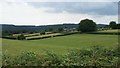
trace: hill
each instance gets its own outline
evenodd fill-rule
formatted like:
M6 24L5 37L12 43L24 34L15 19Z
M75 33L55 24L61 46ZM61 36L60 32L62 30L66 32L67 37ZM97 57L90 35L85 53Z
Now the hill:
M20 33L21 31L21 33L28 32L38 32L49 31L50 29L54 31L55 31L60 28L67 29L75 28L76 30L78 28L78 24L63 24L49 25L36 26L34 25L19 25L5 24L0 24L0 30L1 30L4 32L16 33ZM97 24L98 29L99 28L106 27L106 25L104 24ZM1 28L2 28L3 29L1 29Z

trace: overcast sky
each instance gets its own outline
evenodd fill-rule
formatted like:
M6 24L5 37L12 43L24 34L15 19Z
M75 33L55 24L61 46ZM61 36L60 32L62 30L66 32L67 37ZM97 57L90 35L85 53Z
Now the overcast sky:
M80 0L82 1L76 0L50 0L31 0L1 0L0 5L0 10L3 10L1 11L0 12L0 23L3 24L7 24L24 25L45 25L54 24L71 23L76 23L76 24L80 22L80 20L88 18L89 19L91 19L98 24L107 24L111 21L118 21L118 0L96 0L98 1L92 0Z

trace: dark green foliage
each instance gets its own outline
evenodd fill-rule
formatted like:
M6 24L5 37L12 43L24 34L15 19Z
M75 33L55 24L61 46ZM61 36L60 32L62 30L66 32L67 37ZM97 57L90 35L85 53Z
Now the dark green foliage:
M63 30L63 28L58 28L58 32L62 32Z
M95 34L108 35L120 35L120 32L90 32L87 34Z
M18 66L22 65L26 66L27 64L27 66L34 65L32 66L39 65L37 63L39 62L37 61L39 58L39 56L33 52L23 52L22 54L14 58L15 62L14 60L14 65L18 65Z
M9 39L16 40L16 38L11 36L6 37L8 36L4 37L1 38Z
M40 55L36 54L33 52L25 52L20 55L15 57L16 58L11 57L8 55L3 55L3 66L13 65L14 66L32 66L30 65L35 66L87 66L85 67L90 66L99 67L104 66L102 67L107 66L113 66L113 68L116 68L118 61L118 59L120 55L117 49L112 49L112 50L104 48L100 46L93 46L91 49L87 50L72 50L67 54L63 56L58 55L48 51L47 50L46 55Z
M10 55L6 54L2 54L2 65L5 66L9 66L13 64L13 59Z
M28 32L29 34L33 34L35 32Z
M39 34L44 35L45 35L45 32L42 32Z
M22 34L18 36L17 39L20 40L25 40L25 36Z
M81 20L79 24L79 31L84 32L90 32L98 30L97 29L96 23L92 20L86 19L82 20Z
M62 61L62 58L59 56L51 52L47 51L45 57L44 55L44 60L42 66L60 66Z
M109 25L112 29L116 29L116 22L115 21L111 21L109 24Z
M116 29L120 29L120 24L116 24L115 30Z
M49 28L48 31L52 32L53 30L53 28Z
M65 64L70 65L85 66L97 66L95 67L100 66L116 66L117 64L117 62L118 58L116 53L118 53L114 50L111 50L99 47L96 46L94 47L90 50L85 50L71 51L72 52L67 55L67 59L65 59Z
M9 36L13 34L9 31L2 31L2 37Z

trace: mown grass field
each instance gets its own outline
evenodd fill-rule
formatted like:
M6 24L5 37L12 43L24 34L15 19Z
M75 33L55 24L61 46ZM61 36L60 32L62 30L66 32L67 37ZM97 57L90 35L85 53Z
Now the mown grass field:
M74 34L72 35L64 36L49 38L37 40L16 40L2 39L2 48L3 54L6 53L13 55L18 55L22 52L29 51L36 52L38 54L45 54L45 51L52 51L57 54L62 55L66 54L69 50L82 49L90 49L92 45L93 46L95 45L104 46L111 49L117 47L118 43L118 36L116 35L108 35L92 34Z
M52 36L50 37L57 35L61 35L61 33L55 33L53 34L41 35L36 36L26 37L26 39L37 38L45 37L48 36Z
M108 30L98 31L99 32L108 32L106 33L110 32L114 32L112 33L116 32L120 32L120 30L116 29L110 29L112 30Z

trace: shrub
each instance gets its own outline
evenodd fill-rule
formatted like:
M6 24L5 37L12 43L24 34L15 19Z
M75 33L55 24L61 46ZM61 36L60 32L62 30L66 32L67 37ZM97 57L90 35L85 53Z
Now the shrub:
M33 52L24 52L14 58L8 55L3 55L3 63L2 61L3 66L13 66L11 65L16 66L73 66L71 67L78 66L86 66L84 67L91 66L97 67L104 66L102 67L107 66L111 66L109 67L113 66L113 68L116 68L118 64L116 63L118 63L118 59L120 55L120 54L117 49L108 49L98 46L93 46L91 49L87 50L88 49L84 50L83 49L81 50L72 50L68 52L69 53L63 56L58 55L53 53L49 51L47 51L45 55L39 55Z
M44 35L45 35L45 32L42 32L39 34Z
M38 56L38 55L33 52L22 52L24 53L20 53L22 54L14 58L15 59L14 64L15 65L19 65L17 66L22 65L27 66L31 65L35 66L33 65L37 65L36 62L39 57Z
M111 50L100 47L94 46L95 47L91 47L93 48L89 50L80 50L68 52L70 53L68 54L67 55L64 62L65 65L69 65L72 66L70 65L81 66L97 66L95 67L100 66L116 66L118 61L117 62L118 58L117 55L119 55L114 53L116 53L115 50Z
M44 55L44 60L42 66L60 66L61 62L62 62L62 58L59 56L51 52L48 52L47 50L45 57Z
M3 54L2 57L2 66L12 66L13 64L14 58L8 54Z
M25 38L26 37L22 34L18 36L17 39L20 40L24 40Z

